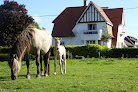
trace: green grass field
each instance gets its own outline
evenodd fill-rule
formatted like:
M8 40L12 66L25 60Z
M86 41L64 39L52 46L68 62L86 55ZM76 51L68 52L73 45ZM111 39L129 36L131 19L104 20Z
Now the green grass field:
M0 62L0 92L49 92L57 92L55 91L62 92L85 92L83 91L90 92L138 92L138 59L101 59L93 58L91 59L81 59L67 60L67 74L65 75L66 74L61 75L59 69L59 65L57 65L57 75L53 75L54 71L54 62L52 59L50 62L50 76L46 77L42 76L41 78L37 79L36 76L36 68L35 61L31 61L30 63L31 75L31 79L26 79L26 65L24 61L23 60L21 70L20 72L17 80L11 80L10 75L10 70L7 62Z

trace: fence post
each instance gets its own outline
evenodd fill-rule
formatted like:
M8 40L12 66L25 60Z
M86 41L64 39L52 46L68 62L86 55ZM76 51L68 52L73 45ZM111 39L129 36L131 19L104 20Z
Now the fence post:
M69 58L69 49L68 51L68 60Z

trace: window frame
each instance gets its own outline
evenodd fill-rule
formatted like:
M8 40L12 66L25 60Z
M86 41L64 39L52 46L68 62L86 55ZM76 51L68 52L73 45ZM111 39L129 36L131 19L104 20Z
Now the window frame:
M97 24L88 24L88 30L97 30Z

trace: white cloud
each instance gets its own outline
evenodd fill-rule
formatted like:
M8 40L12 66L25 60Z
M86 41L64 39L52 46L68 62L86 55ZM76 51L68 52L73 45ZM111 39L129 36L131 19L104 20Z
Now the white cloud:
M41 22L41 18L38 16L32 16L35 22L40 23Z

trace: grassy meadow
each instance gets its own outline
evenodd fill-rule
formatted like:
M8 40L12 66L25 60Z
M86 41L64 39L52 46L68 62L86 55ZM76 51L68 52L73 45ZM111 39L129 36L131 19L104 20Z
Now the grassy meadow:
M108 59L89 58L85 59L79 59L67 60L67 74L65 74L61 75L59 70L59 65L57 65L57 75L53 75L54 71L54 62L52 59L50 62L50 76L46 77L42 76L42 77L37 79L36 76L36 68L35 61L31 61L30 64L31 79L26 79L26 74L27 70L26 68L26 64L23 60L22 62L22 66L17 80L11 80L10 75L10 70L7 62L0 62L0 92L50 92L80 92L108 92L138 92L138 59Z

